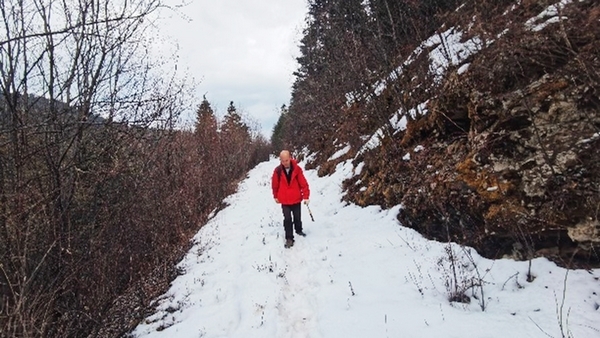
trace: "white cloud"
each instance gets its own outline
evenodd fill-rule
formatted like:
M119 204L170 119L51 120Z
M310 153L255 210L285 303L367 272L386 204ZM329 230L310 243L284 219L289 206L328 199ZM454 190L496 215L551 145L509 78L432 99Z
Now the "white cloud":
M231 100L258 121L262 126L263 133L268 136L277 118L277 108L288 103L293 79L292 73L297 69L295 58L299 55L297 47L306 13L306 0L196 0L177 11L163 11L163 19L158 21L159 28L168 46L179 46L179 69L187 69L198 83L198 97L206 93L209 100L222 114Z

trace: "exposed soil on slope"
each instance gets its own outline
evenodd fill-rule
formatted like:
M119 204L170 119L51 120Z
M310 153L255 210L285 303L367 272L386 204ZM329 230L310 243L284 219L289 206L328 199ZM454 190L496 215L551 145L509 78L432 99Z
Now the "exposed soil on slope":
M449 74L435 96L428 103L429 113L409 120L407 130L396 133L379 147L358 157L356 163L365 162L361 174L346 182L349 200L363 205L376 204L387 206L403 203L404 208L398 216L403 225L414 228L428 237L443 241L452 240L472 246L485 256L495 258L509 255L518 259L546 256L562 265L583 267L598 266L600 260L600 123L600 7L594 1L572 4L563 10L567 20L552 24L538 32L527 31L522 19L488 47L471 59L469 70L460 76L456 71ZM490 29L486 24L475 22L474 26L481 30ZM524 8L518 15L532 17ZM402 160L406 153L412 154L409 161ZM415 152L416 145L424 146L424 150ZM333 164L328 164L323 173L329 172Z

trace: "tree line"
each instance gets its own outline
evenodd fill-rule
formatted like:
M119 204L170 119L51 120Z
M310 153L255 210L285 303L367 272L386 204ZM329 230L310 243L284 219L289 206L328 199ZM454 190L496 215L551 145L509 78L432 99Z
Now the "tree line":
M586 142L597 142L599 101L592 94L598 86L598 2L588 0L564 3L542 1L366 0L311 0L300 49L299 65L289 107L284 108L270 138L273 144L284 144L295 150L309 149L312 155L308 166L319 167L319 175L330 173L343 158L328 160L341 145L351 145L346 158L354 158L354 164L363 163L359 174L344 183L345 199L360 205L403 206L398 221L433 239L453 241L471 246L487 257L494 258L507 254L531 258L541 254L567 266L596 266L598 262L594 235L579 236L578 232L597 223L598 201L589 194L598 190L596 152L591 152ZM452 59L471 48L458 45L446 38L452 34L458 43L474 42L475 46L461 62ZM394 125L392 118L407 118L406 129ZM440 60L447 65L436 81L436 69ZM362 148L372 136L378 142L373 149ZM418 107L426 107L426 114L408 112ZM428 151L417 154L416 147L421 145ZM401 159L407 154L413 155L408 162Z
M376 90L373 84L386 76L397 67L420 42L428 37L439 27L441 14L456 8L460 2L456 0L401 1L381 0L348 0L310 0L308 7L308 15L300 44L299 69L293 74L297 77L292 88L292 98L288 109L281 114L278 129L272 136L272 143L292 144L296 148L308 147L316 150L328 147L339 134L346 135L348 140L360 140L359 136L369 134L388 120L392 112L411 98L402 97L402 84L397 83L390 86L391 93L375 100L371 100Z
M4 0L0 8L0 211L0 337L72 337L97 336L124 296L133 292L142 293L137 303L123 305L131 312L137 307L143 307L164 290L143 280L157 277L165 286L174 273L174 264L188 248L190 238L235 188L235 184L247 170L269 155L269 144L239 112L232 103L222 121L218 121L205 98L197 108L198 120L194 130L176 129L179 116L195 105L189 82L173 73L166 74L148 50L155 14L166 6L159 0L107 1L81 0L62 2L35 0Z

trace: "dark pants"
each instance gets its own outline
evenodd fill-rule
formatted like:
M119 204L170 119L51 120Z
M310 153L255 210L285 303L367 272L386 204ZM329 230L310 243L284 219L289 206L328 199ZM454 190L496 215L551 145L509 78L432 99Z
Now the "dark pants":
M284 221L285 237L286 239L293 240L294 236L293 231L300 232L302 231L301 210L301 203L290 205L282 205L282 209L284 217ZM292 229L292 222L294 226ZM293 220L291 219L293 214Z

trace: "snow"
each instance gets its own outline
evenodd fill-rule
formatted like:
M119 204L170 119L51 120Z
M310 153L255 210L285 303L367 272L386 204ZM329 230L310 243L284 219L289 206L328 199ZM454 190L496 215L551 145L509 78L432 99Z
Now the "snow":
M482 258L473 249L426 240L414 231L399 224L396 218L400 205L386 211L374 206L362 208L342 201L342 182L353 175L353 166L350 160L337 164L335 174L319 178L315 169L305 171L312 193L310 206L316 222L311 222L303 205L304 230L309 236L297 239L292 249L284 249L281 208L271 199L270 177L278 161L274 160L257 165L239 185L237 193L227 198L228 207L218 213L195 235L195 244L178 266L185 272L174 280L169 291L157 300L157 311L135 329L134 336L151 338L168 337L315 337L525 337L566 336L567 330L575 337L597 337L600 299L599 270L569 272L542 258L531 261L534 281L526 282L528 263L508 259L490 260ZM465 290L471 298L471 304L448 302L449 291L472 282L479 285ZM456 257L455 274L449 260L450 255ZM559 321L561 316L565 335L561 335Z
M498 33L496 37L499 39L505 35L509 32L509 29L507 28L502 31L503 32Z
M573 0L561 0L561 1L548 7L543 11L535 17L530 19L525 22L525 26L532 31L536 32L542 30L549 25L553 23L557 23L563 20L567 19L567 17L559 15L565 6L573 2ZM546 19L543 23L538 21Z
M458 74L461 75L465 73L468 69L470 65L470 63L466 63L464 64L460 67L459 68L457 71Z
M406 153L402 158L402 160L406 161L410 161L411 157L410 153Z
M395 115L390 119L390 123L393 129L396 130L406 130L407 126L407 118L405 114L404 113L403 109L399 109Z
M428 101L426 101L421 103L414 108L411 108L407 113L401 108L390 118L389 123L391 127L394 131L402 131L406 130L408 121L407 115L410 115L413 119L420 115L422 116L428 113L427 105ZM357 156L367 151L377 148L381 144L381 140L385 137L385 135L383 127L377 130L373 135L367 137L368 139L358 152Z
M425 50L429 50L429 71L433 76L435 83L440 84L447 70L453 66L458 67L457 74L461 75L467 72L470 66L470 62L465 62L468 58L477 53L484 48L492 44L494 40L483 41L478 35L463 42L463 32L452 27L444 31L436 33L425 40L411 53L403 63L393 70L384 78L371 85L372 94L366 97L367 101L373 96L379 96L387 88L388 84L398 79L403 73L403 69L419 57ZM562 0L557 3L549 6L536 16L526 21L524 26L533 31L540 31L549 25L567 18L559 15L566 5L570 4L574 0ZM358 152L357 155L376 148L381 145L381 141L385 136L383 126L373 134ZM390 120L392 128L397 131L406 129L407 120L405 112L401 108ZM408 114L414 118L427 113L426 101L417 107L409 110ZM358 98L354 93L346 93L346 104L349 106L356 102ZM518 2L505 11L503 15L515 10L520 3ZM500 38L507 33L508 28L496 35Z
M435 83L440 83L447 69L452 65L459 65L470 56L481 50L484 46L483 41L478 37L474 37L464 42L461 42L463 33L452 28L444 32L434 35L427 40L423 46L430 47L437 46L429 53L430 63L430 71L434 76Z
M399 130L402 131L406 130L408 121L406 115L403 115L397 122L392 125L395 130Z
M581 144L589 143L596 140L596 139L600 138L600 133L596 133L592 135L592 137L585 139L579 140L577 143L578 145Z
M477 36L462 42L463 33L453 27L443 32L434 34L420 44L407 58L403 63L394 69L385 77L376 82L371 85L371 94L363 95L368 102L373 96L377 97L387 88L388 84L398 79L404 72L404 68L410 64L427 49L431 49L429 55L429 72L433 75L435 83L439 84L450 66L459 66L458 71L459 75L465 73L468 69L470 63L462 64L468 58L494 42L493 40L484 42ZM380 143L380 137L383 133L379 129L370 139L367 147L363 148L359 153L376 148ZM354 93L346 93L346 106L350 106L358 101L359 97ZM416 111L411 111L411 115L415 116ZM395 115L402 115L400 112ZM396 124L392 121L392 125Z
M428 101L426 101L421 103L415 108L410 109L409 112L410 115L413 119L420 115L422 116L427 114L428 112L427 105Z
M480 51L484 47L494 42L489 40L486 44L478 37L474 37L461 43L463 33L453 27L441 33L436 33L425 40L411 53L403 63L394 69L384 78L372 84L371 89L372 95L379 96L387 87L389 83L398 79L404 73L403 68L411 64L426 49L433 48L429 54L430 64L430 71L434 76L436 82L439 83L449 66L455 66L459 65L470 56ZM349 106L356 102L358 99L354 93L346 93L346 105ZM370 101L370 94L365 98Z
M361 162L355 167L354 172L355 177L356 175L360 175L362 172L362 170L364 166L364 162Z
M349 152L351 148L352 147L348 144L343 148L335 152L328 160L328 161L332 161L341 157Z
M381 144L381 139L385 138L384 137L384 133L382 128L379 128L368 140L361 148L358 152L357 156L363 153L376 148L377 147Z
M373 92L375 96L379 96L387 87L388 83L398 79L403 72L403 68L411 64L426 49L433 48L429 54L430 64L430 71L434 76L436 82L439 83L449 66L455 66L459 65L470 56L475 54L485 46L489 45L494 42L489 40L486 44L478 37L474 37L461 43L463 33L453 27L443 32L434 34L420 44L400 66L390 72L385 79L380 80L373 85ZM347 94L347 99L355 97ZM347 102L353 102L353 100L347 100Z

